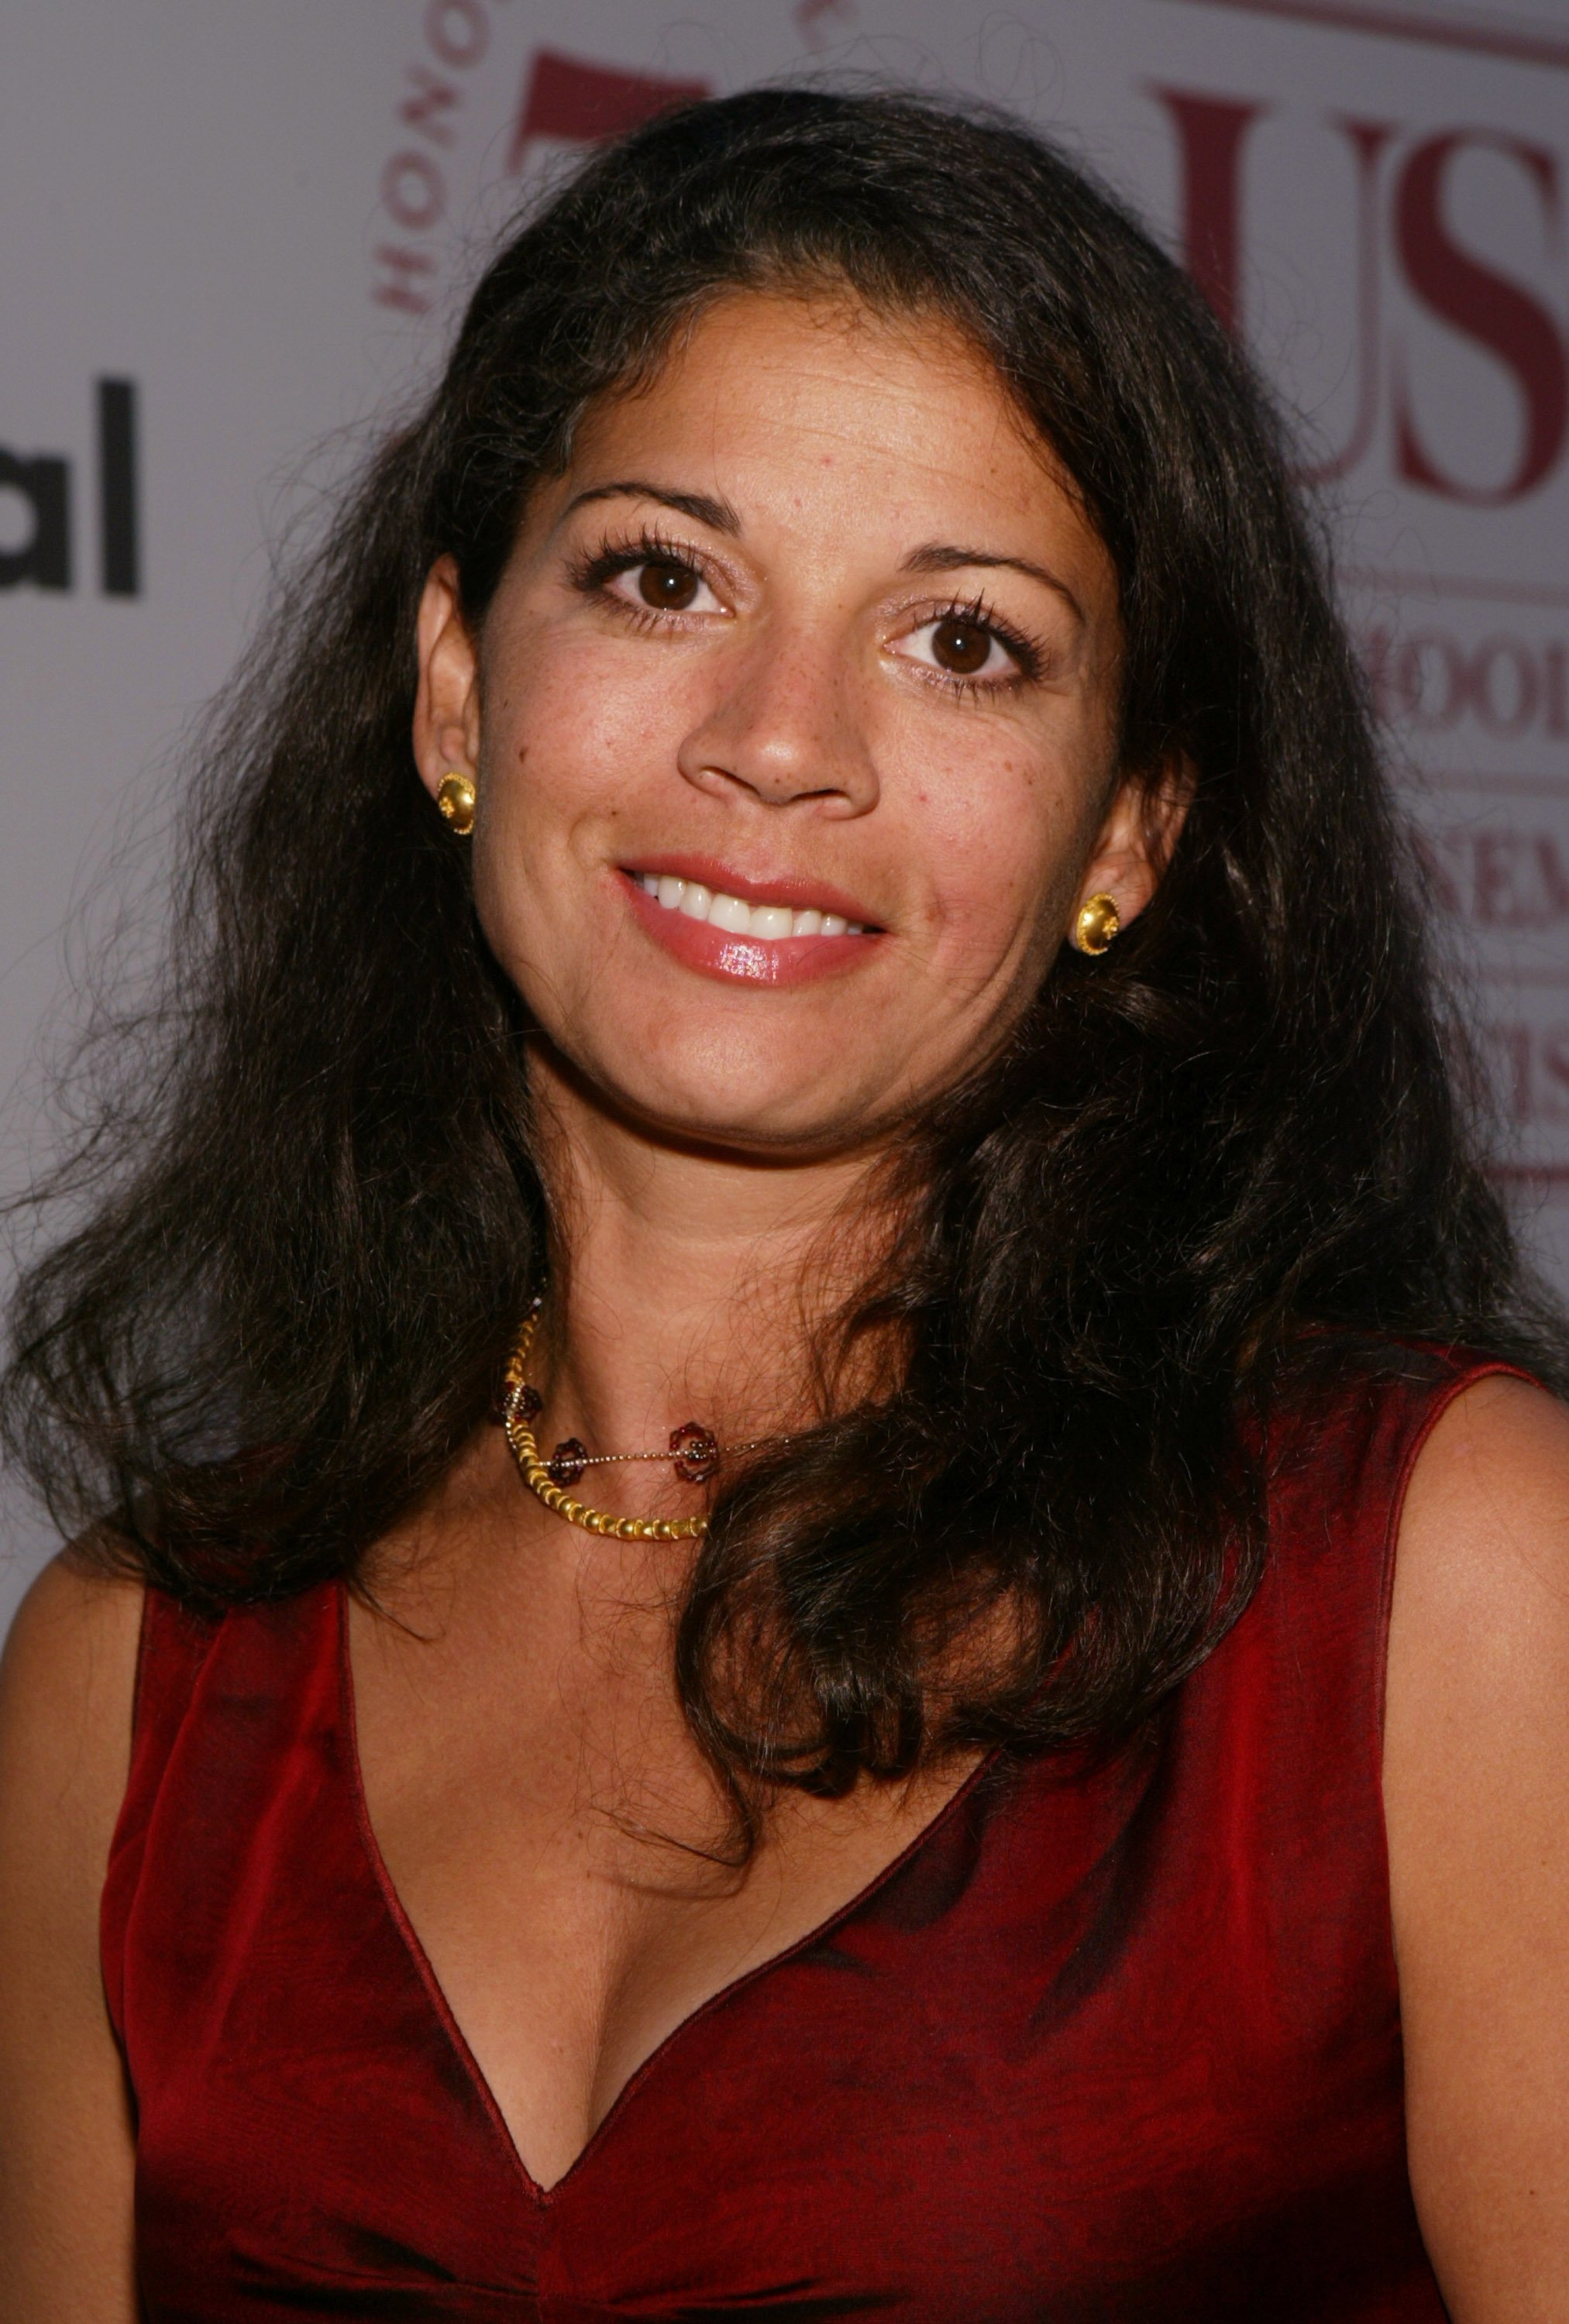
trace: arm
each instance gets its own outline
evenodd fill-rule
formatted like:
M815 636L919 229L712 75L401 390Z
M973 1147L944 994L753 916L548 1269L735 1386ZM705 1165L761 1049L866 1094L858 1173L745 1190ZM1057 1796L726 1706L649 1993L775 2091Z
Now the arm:
M96 1579L60 1558L39 1578L18 1613L0 1665L0 2324L135 2324L132 2220L134 2147L127 2089L106 2012L98 1963L98 1904L111 1837L126 1779L141 1600L138 1587Z
M1495 1379L1466 1390L1443 1416L1417 1463L1399 1533L1389 1645L1384 1770L1395 1936L1406 2038L1410 2174L1424 2236L1455 2324L1555 2324L1569 2318L1569 1412L1536 1388Z

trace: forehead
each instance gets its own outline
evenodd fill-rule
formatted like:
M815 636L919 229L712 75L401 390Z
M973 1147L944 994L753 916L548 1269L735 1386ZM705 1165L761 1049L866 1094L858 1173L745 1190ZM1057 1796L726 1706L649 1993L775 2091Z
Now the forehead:
M704 472L730 499L789 497L802 513L813 503L869 529L886 519L932 520L945 512L1004 524L1014 536L1043 527L1070 541L1086 564L1108 565L1103 549L1053 449L1036 430L987 356L953 324L937 315L884 315L844 292L731 292L708 304L678 334L653 374L631 391L607 397L583 419L568 470L577 484L587 471L646 475L650 458Z

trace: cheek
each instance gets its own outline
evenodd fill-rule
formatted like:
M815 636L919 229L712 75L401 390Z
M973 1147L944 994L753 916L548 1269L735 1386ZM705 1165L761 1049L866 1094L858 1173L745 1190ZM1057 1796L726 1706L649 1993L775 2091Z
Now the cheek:
M487 942L542 1021L549 1024L564 998L578 1009L605 964L595 894L607 859L615 857L618 827L640 814L647 825L649 800L669 786L682 729L674 687L651 667L656 657L630 655L614 641L519 624L495 654L484 697L479 779L484 798L474 857L475 906Z
M485 697L481 772L510 825L526 825L532 838L544 841L584 815L614 818L641 780L674 766L681 729L678 691L654 666L656 657L629 655L614 641L553 637L547 630L526 652L514 652L508 661L505 681Z
M1033 964L1055 953L1084 853L1084 785L1071 780L1048 751L1010 740L985 752L969 751L934 763L931 757L904 788L908 805L907 835L912 853L926 865L933 942L944 967L976 982L985 982L1011 965Z

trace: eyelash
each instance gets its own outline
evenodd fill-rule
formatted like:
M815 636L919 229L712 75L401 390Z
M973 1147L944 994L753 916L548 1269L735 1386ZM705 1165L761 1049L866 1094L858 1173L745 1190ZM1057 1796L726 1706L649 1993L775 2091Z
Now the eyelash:
M621 597L609 597L605 586L618 575L651 562L678 566L704 578L701 562L692 550L646 527L633 538L604 536L596 549L574 559L568 570L571 585L586 596L598 596L640 629L655 628L671 617L655 608L642 608ZM959 700L977 700L1001 691L1020 681L1035 682L1040 676L1041 654L1035 643L999 616L983 594L966 598L955 597L914 625L917 630L955 619L986 630L1014 659L1018 673L1016 678L980 679L923 666L925 682L938 684Z
M690 548L684 548L651 529L644 529L634 538L604 536L597 549L573 560L568 570L570 584L586 596L597 596L640 628L655 627L671 617L653 607L639 607L624 598L609 596L605 586L618 575L648 563L663 563L680 567L705 579L701 564Z
M1014 659L1018 669L1014 678L979 679L940 670L932 673L960 698L976 699L1005 690L1016 683L1038 681L1042 669L1042 655L1037 644L999 616L983 594L968 598L956 598L925 616L916 628L957 620L987 631Z

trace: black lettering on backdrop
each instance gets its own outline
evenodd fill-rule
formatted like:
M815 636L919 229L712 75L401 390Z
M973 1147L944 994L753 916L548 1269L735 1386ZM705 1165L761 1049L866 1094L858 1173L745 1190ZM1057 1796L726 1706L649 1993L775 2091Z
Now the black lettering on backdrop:
M138 471L137 389L129 379L105 377L96 383L96 451L99 584L105 596L130 598L140 595L142 561ZM73 586L71 460L60 453L23 455L0 446L0 493L22 502L27 530L14 547L0 548L0 591L28 584L43 590L67 592Z
M101 588L106 596L135 596L140 587L140 545L136 484L135 383L125 379L103 378L97 383Z
M64 591L71 586L69 493L69 462L57 456L22 456L0 447L0 491L20 497L29 513L30 532L17 548L0 550L0 588L14 587L27 581L41 589Z

